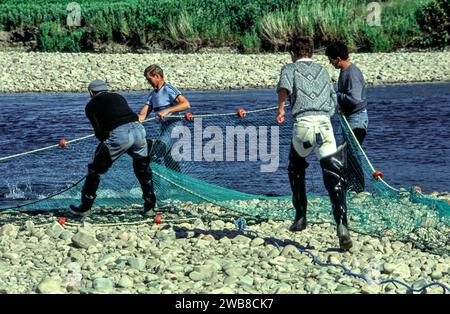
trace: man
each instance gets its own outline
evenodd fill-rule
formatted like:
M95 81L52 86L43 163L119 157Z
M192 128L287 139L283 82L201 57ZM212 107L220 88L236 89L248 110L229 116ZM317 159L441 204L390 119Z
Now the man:
M288 174L293 194L293 205L296 210L295 222L290 227L290 231L303 231L307 225L306 215L307 205L305 182L305 171L308 166L306 158L313 150L319 159L323 174L323 180L331 201L334 216L337 226L337 233L341 249L349 250L352 245L348 229L345 180L342 175L343 162L341 158L341 149L337 149L330 117L335 113L336 97L329 74L322 66L312 60L313 44L309 38L301 37L295 37L291 44L291 56L293 63L285 65L282 69L277 88L278 98L278 111L277 122L283 123L285 115L285 101L289 98L294 119L294 126L292 143L289 158Z
M166 82L165 83L163 70L157 64L153 64L144 69L144 76L153 89L148 97L146 102L140 112L139 117L139 121L143 122L152 111L155 111L156 118L161 124L159 140L154 143L152 150L156 157L164 157L164 162L166 167L176 171L180 172L180 168L177 162L175 162L171 156L170 150L173 144L171 137L171 133L174 127L178 126L179 119L171 119L170 116L174 113L183 111L189 109L190 105L188 101L177 88Z
M330 62L336 69L340 69L340 73L338 81L337 96L339 107L341 111L346 117L355 136L361 146L367 134L368 119L366 93L365 88L366 84L362 73L358 67L350 61L349 56L348 48L343 42L339 41L333 43L327 47L325 53L328 57ZM363 192L365 187L364 175L357 157L352 154L348 147L347 153L348 155L348 169L345 171L348 184L350 189L356 192Z
M150 161L149 151L146 138L146 132L144 127L138 120L138 116L132 111L124 97L118 94L109 92L106 83L100 80L94 80L89 84L88 88L91 98L85 109L86 115L93 127L96 138L100 140L99 144L94 155L93 162L88 165L88 173L85 180L81 195L81 205L78 206L70 205L69 214L76 217L82 217L88 214L94 202L100 181L100 175L106 173L116 159L126 153L130 155L133 159L133 166L134 172L142 188L144 203L144 214L148 214L154 209L156 202L156 197L153 190L152 175L151 171L149 167Z

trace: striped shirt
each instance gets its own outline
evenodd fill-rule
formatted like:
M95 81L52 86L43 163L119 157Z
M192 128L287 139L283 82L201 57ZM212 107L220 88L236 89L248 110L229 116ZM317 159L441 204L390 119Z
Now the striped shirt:
M153 90L149 95L145 103L147 105L153 106L152 107L155 112L162 110L165 107L170 106L174 106L176 98L180 95L182 95L180 91L175 87L168 83L164 83L164 85L157 91Z

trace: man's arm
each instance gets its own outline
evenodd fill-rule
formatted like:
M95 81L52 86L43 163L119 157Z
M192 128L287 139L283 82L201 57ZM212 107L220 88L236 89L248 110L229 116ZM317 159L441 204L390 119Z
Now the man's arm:
M281 70L280 78L277 85L278 103L278 114L276 119L279 124L283 123L285 120L285 109L284 109L286 101L288 97L292 92L292 73L287 66L283 66Z
M140 122L143 122L148 116L151 112L153 108L152 106L148 104L144 104L144 105L140 111L139 115L138 113L138 118Z
M335 111L340 109L338 107L337 94L334 88L333 82L334 81L330 80L330 97L332 104L333 109L331 113L330 111L330 116L334 115Z
M288 93L287 89L283 88L279 88L278 91L278 109L277 122L280 124L284 122L285 118L285 108L284 110L286 100L288 95Z
M170 113L180 112L181 111L186 110L190 108L190 104L188 100L182 95L180 94L175 100L176 103L177 101L177 105L168 108L157 113L160 119L161 118Z

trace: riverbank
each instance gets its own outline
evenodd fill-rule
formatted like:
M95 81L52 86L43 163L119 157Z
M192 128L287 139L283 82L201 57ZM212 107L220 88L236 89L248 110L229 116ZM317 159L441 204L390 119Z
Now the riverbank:
M89 82L94 79L103 79L109 83L111 90L122 91L133 91L148 90L149 86L143 76L144 68L153 63L159 64L165 72L166 80L182 90L261 88L272 88L276 86L281 67L290 61L290 54L254 54L218 53L184 54L164 53L134 54L44 53L5 51L0 53L0 63L4 69L0 80L0 92L85 92ZM450 81L450 50L441 52L412 52L351 54L351 60L361 68L368 84L374 85L400 83ZM325 66L336 81L340 72L330 65L325 55L314 55L315 60Z
M161 223L153 223L153 216L143 222L138 213L139 204L117 209L99 208L80 225L70 219L64 224L59 223L56 216L45 214L31 216L24 213L11 215L1 214L0 240L2 244L0 251L0 292L7 293L195 293L239 293L262 294L274 293L341 294L404 294L408 291L404 286L392 283L381 284L385 280L396 279L418 290L436 281L449 286L450 258L447 254L439 255L419 250L410 242L397 241L388 236L378 237L351 232L354 246L349 252L339 252L334 223L309 224L308 228L300 233L287 231L291 221L266 221L248 224L246 233L238 230L232 220L215 218L205 219L207 215L224 213L222 208L208 203L194 204L188 202L183 204L176 204L178 208L195 214L193 218L179 216L175 218L168 213L163 213ZM345 274L341 268L333 266L320 266L313 262L312 256L305 252L300 253L303 248L325 263L342 264L355 274L363 275L368 281ZM444 293L441 286L428 287L426 293Z

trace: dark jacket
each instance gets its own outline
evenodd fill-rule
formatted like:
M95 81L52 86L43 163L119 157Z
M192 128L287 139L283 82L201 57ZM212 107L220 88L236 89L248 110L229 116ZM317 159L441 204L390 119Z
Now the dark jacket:
M345 116L349 116L354 113L361 111L367 107L366 90L366 83L362 73L358 67L352 63L347 69L340 71L338 82L338 88L337 95L338 103L341 109Z
M138 121L138 116L132 110L123 96L115 93L101 92L92 98L86 106L85 111L87 117L91 123L94 129L95 135L100 141L105 141L109 136L110 131L123 124Z

